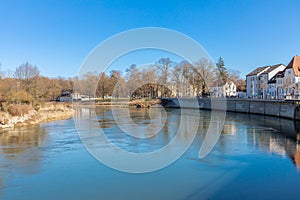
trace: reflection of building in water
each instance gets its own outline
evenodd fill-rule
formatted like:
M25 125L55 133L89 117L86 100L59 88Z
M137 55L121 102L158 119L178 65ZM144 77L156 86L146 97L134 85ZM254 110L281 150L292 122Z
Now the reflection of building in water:
M287 120L279 119L280 121L279 123L275 123L268 119L264 119L262 126L250 128L247 130L248 136L248 142L265 150L270 153L273 153L280 156L284 157L288 156L296 166L298 168L300 168L300 149L299 142L300 137L298 137L299 127L299 123L291 120ZM269 128L263 128L267 126ZM262 121L259 122L262 123Z
M299 167L300 169L300 147L298 143L297 146L295 154L293 158L294 162L298 169Z
M290 144L290 146L288 148L288 155L293 162L296 166L296 167L300 169L300 148L299 141L299 140L295 142L297 143Z
M225 123L223 127L222 134L232 135L236 135L237 131L236 124L232 123Z
M286 156L286 151L284 147L285 139L285 137L280 135L274 130L273 129L265 128L257 129L259 128L254 128L252 129L248 129L248 142L250 141L255 146L265 149L267 152L276 154L281 156L284 157Z
M286 152L284 146L280 143L281 142L276 140L278 139L270 137L269 149L270 153L274 153L283 157L284 157L286 156Z

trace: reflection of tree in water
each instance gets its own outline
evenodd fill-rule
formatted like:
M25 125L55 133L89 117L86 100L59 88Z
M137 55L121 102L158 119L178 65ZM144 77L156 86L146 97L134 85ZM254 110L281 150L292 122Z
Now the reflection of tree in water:
M150 124L151 123L151 119L149 113L149 109L147 108L139 108L141 109L133 108L129 108L129 115L132 121L136 124L140 126L145 126ZM98 122L101 128L109 128L111 127L113 123L115 123L113 118L111 108L107 107L98 107L97 106L96 111Z
M25 174L33 174L38 173L40 169L41 151L34 147L38 147L43 145L46 135L46 129L38 126L32 126L30 127L25 127L5 130L1 130L0 135L0 161L1 159L0 167L1 171L0 172L2 177L0 177L0 188L2 188L1 184L3 185L6 178L11 179L16 174L22 173Z
M30 127L16 128L12 130L5 130L0 133L0 141L1 149L6 156L13 157L20 153L22 153L31 147L37 147L43 144L45 137L46 133L45 128L41 128L37 126L33 127Z
M99 106L95 108L83 107L82 108L80 107L75 109L75 118L80 118L84 116L86 117L89 116L90 118L95 114L96 114L98 123L101 128L110 128L112 124L111 112L111 108L109 107L103 106Z
M149 110L148 108L138 108L140 109L135 108L131 108L129 109L130 117L133 121L135 123L139 125L147 125L151 123L150 119Z
M108 107L102 106L104 107L100 106L102 107L97 107L95 110L96 114L99 115L104 115L109 114L107 113L111 111L110 107Z
M111 118L112 114L111 113L111 109L107 107L98 107L95 109L98 121L99 124L101 128L110 128L112 125L113 119Z

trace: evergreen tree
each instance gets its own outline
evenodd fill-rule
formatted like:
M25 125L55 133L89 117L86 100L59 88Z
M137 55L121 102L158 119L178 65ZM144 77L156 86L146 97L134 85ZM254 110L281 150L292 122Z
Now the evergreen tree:
M228 73L223 60L221 56L218 60L218 62L216 64L217 68L219 72L220 77L224 84L228 79Z

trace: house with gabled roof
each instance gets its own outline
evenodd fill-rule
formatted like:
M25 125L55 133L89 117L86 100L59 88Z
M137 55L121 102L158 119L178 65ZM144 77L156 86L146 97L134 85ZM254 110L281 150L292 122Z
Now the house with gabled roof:
M259 85L258 76L262 73L267 69L267 66L263 66L265 67L259 67L257 68L253 71L246 75L246 83L247 97L252 98L257 97L258 95L258 91Z
M237 89L236 85L233 81L229 80L224 84L223 81L218 80L216 81L215 81L209 89L211 98L212 97L236 97L237 95Z
M271 78L268 83L269 87L268 92L269 98L274 99L283 99L284 97L284 90L283 85L284 71L278 71L276 75Z
M269 82L279 71L283 71L285 69L285 65L281 64L275 64L277 65L259 67L250 73L246 75L246 79L247 97L250 98L266 98L271 95L268 93L269 87Z
M299 98L300 94L300 56L296 55L296 57L295 55L287 66L284 72L283 85L284 91L284 95L287 97L295 97Z

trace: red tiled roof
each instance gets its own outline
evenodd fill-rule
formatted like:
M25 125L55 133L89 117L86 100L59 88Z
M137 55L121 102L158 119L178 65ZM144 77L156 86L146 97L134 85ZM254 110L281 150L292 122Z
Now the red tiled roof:
M287 69L292 68L293 68L294 72L296 76L300 76L300 56L296 56L298 55L294 56L290 62L287 66Z

